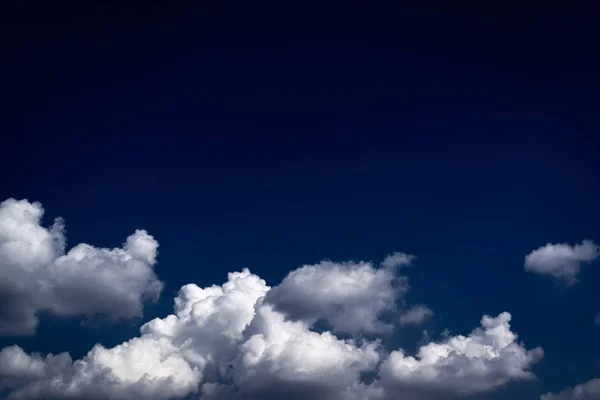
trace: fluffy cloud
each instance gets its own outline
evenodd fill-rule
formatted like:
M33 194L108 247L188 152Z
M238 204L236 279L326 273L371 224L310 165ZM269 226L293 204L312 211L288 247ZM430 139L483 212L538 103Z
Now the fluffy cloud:
M383 387L396 389L403 388L413 392L433 395L437 393L467 395L488 391L513 379L531 379L535 377L529 370L530 366L540 360L543 355L542 348L528 350L521 344L516 342L517 336L510 328L511 315L505 311L496 317L484 316L481 320L481 327L474 330L467 336L458 335L447 339L439 343L432 342L419 348L415 356L407 356L403 350L394 350L381 366L380 371Z
M4 348L0 352L0 387L7 388L17 388L33 382L47 378L60 371L72 362L71 358L68 354L64 353L55 356L51 354L44 357L36 354L28 355L19 346L12 346Z
M254 304L269 290L264 281L245 270L238 273L229 274L227 284L202 289L192 284L182 287L175 301L175 313L163 319L154 319L141 327L141 336L110 349L97 345L82 359L55 369L52 374L41 375L38 379L28 382L12 391L11 398L18 399L54 398L127 400L138 397L146 399L165 399L184 396L197 392L202 381L218 381L223 372L219 367L224 367L236 356L239 345L243 338L242 332L254 317ZM13 368L12 379L19 375L17 368Z
M418 323L434 314L427 307L420 305L405 309L404 295L408 289L407 278L398 275L398 268L409 265L415 257L395 252L378 266L368 262L324 262L304 266L289 273L278 286L271 288L259 277L246 269L228 274L227 283L203 288L191 283L182 287L174 301L173 314L147 322L140 329L140 335L112 348L97 344L81 359L73 361L69 354L47 355L29 354L16 345L0 350L0 391L12 399L103 399L124 400L134 398L157 400L196 397L216 400L286 398L292 399L367 400L385 400L395 398L399 389L406 400L422 399L439 392L459 395L483 392L514 379L532 378L529 366L541 358L541 349L526 350L510 329L508 313L482 319L482 326L467 336L456 336L422 346L413 358L400 348L389 353L378 336L401 324ZM58 219L50 229L39 225L44 211L38 203L10 200L0 204L0 237L1 295L9 305L0 317L0 327L4 333L31 333L37 324L36 313L45 309L62 316L103 314L115 319L141 315L143 299L157 297L163 287L153 272L158 243L144 231L136 231L120 249L102 249L80 243L65 254L64 224ZM315 324L322 320L330 328L317 330Z
M306 322L286 320L283 314L274 311L272 305L262 304L257 307L257 312L246 333L247 339L239 348L237 356L232 365L232 380L238 388L238 395L263 398L277 386L278 398L290 398L300 388L318 388L318 393L312 392L318 398L337 398L344 399L361 391L360 372L373 370L380 358L379 342L365 342L359 343L353 340L340 340L330 332L317 333L309 330Z
M585 240L580 244L573 246L564 243L560 244L553 244L549 243L533 251L525 257L525 262L524 266L526 271L551 276L555 278L564 280L567 284L571 285L577 282L577 276L579 273L582 263L595 261L600 255L600 248L590 240Z
M422 305L417 305L410 308L404 312L400 315L399 320L400 324L405 325L415 324L419 324L426 320L434 315L433 311L426 306Z
M580 384L556 394L548 393L541 396L541 400L595 400L600 398L600 379L593 379L584 383Z
M413 257L402 253L396 253L383 261L381 269L368 262L357 262L339 263L328 261L315 265L304 266L289 273L278 287L274 288L267 296L267 300L275 305L276 309L283 312L291 318L306 321L310 325L323 318L332 328L333 332L343 332L353 334L389 331L393 326L380 320L379 316L386 311L396 310L396 299L407 291L408 287L406 279L397 276L397 266L408 264Z
M483 317L482 326L467 336L450 337L441 342L422 346L414 358L399 349L388 354L380 340L344 339L330 331L318 332L311 329L312 318L291 318L289 314L279 310L270 297L271 290L280 293L284 286L296 290L296 299L306 299L314 291L315 275L327 280L331 272L342 278L342 265L350 277L357 273L361 278L346 282L346 288L355 288L351 283L389 281L389 270L362 263L329 264L321 263L309 268L303 267L291 273L279 286L272 289L264 281L246 269L228 275L227 283L202 289L194 284L183 286L175 300L174 313L162 319L154 319L141 327L140 336L110 349L98 344L82 359L72 362L67 353L54 356L29 355L16 346L5 348L0 355L0 385L9 392L9 399L122 399L141 398L159 400L192 396L215 400L287 398L291 399L374 400L394 399L400 389L405 400L425 399L438 392L461 395L486 391L514 379L528 379L534 377L527 368L541 357L541 349L527 350L515 341L517 337L509 328L510 314L504 313L495 318ZM337 294L335 286L332 291L342 306L354 306L354 296ZM365 374L375 379L364 381ZM356 292L364 294L359 284ZM379 289L379 284L373 284L372 289ZM308 277L301 285L302 277ZM321 315L329 315L325 309Z
M85 244L78 244L65 254L64 224L59 217L50 228L42 227L41 222L44 211L40 203L10 199L0 203L0 305L0 335L29 335L35 332L38 322L37 313L46 310L60 316L71 316L78 315L89 316L102 315L112 320L142 316L143 300L157 299L164 285L157 278L153 268L156 261L158 242L145 231L139 230L127 238L123 248L117 249L98 248Z

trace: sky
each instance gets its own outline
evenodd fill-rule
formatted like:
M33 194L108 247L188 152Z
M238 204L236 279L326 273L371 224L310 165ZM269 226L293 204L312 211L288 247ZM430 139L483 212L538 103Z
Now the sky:
M408 6L352 2L319 4L285 2L185 1L132 3L8 1L0 12L3 62L0 166L5 173L0 184L0 399L200 399L501 400L600 400L600 214L598 94L600 90L596 9L578 5L443 4L434 2Z

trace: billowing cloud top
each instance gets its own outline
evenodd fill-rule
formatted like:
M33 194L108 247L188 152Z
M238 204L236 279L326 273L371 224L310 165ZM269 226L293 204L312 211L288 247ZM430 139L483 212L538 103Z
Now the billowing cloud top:
M585 240L580 244L572 246L565 243L559 244L548 244L533 251L525 257L525 262L524 266L526 271L551 276L555 278L564 280L567 284L572 285L577 282L577 276L580 271L581 263L591 262L597 259L600 255L600 248L590 240Z
M37 313L44 310L59 316L72 316L77 315L90 316L101 315L113 320L125 318L141 317L143 308L143 299L157 299L164 285L156 277L153 267L156 262L158 242L144 230L138 230L127 239L122 249L97 248L86 244L78 244L65 254L64 223L58 218L49 229L40 224L44 211L40 203L10 199L0 203L0 305L0 335L29 335L35 332L38 322Z

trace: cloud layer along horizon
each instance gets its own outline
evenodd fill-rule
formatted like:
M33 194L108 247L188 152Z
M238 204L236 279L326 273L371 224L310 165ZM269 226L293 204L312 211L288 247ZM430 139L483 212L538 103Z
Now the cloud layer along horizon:
M191 283L183 286L174 300L173 314L144 323L138 336L111 348L97 344L82 358L74 361L68 353L54 355L30 354L16 345L0 350L0 389L11 399L146 399L197 398L217 400L233 399L290 399L389 400L393 399L416 400L455 399L489 392L511 382L536 379L530 368L544 357L542 348L528 348L511 328L512 314L484 315L471 331L422 344L414 352L387 345L390 334L408 324L419 324L435 314L424 304L407 305L408 279L400 273L412 264L416 257L396 252L379 263L325 261L293 270L277 285L272 287L247 269L228 273L226 283L203 288ZM163 286L154 273L158 243L147 232L139 230L128 238L122 249L106 249L80 244L65 253L64 225L59 219L49 229L40 226L43 210L40 204L9 199L0 205L0 296L8 301L10 311L0 314L0 332L6 334L33 334L37 324L36 314L45 309L58 316L103 314L115 319L141 316L144 299L157 297ZM542 400L592 399L598 392L598 381L594 380L557 394L542 395Z

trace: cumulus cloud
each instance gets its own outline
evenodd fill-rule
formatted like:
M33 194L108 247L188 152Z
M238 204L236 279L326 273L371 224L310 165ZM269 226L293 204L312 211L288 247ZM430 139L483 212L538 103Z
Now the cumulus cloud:
M318 398L344 398L360 389L360 372L372 370L378 363L380 356L378 342L357 342L353 340L341 340L330 332L317 333L309 330L306 322L286 320L282 314L275 311L271 305L264 304L257 306L257 312L247 332L247 339L240 347L236 358L233 363L233 380L238 387L240 395L253 395L261 398L272 390L274 382L281 382L280 398L287 398L294 393L285 387L317 387L321 393Z
M192 284L182 287L175 301L175 313L161 319L154 319L141 327L141 336L109 349L97 344L84 358L55 369L53 374L42 376L13 390L9 398L18 399L55 398L127 400L132 398L161 399L178 398L197 392L202 381L218 381L226 369L227 364L236 356L238 347L243 338L241 333L253 318L255 302L269 290L264 281L245 270L238 273L229 274L227 283L222 286L213 286L204 289Z
M399 320L400 324L405 325L415 324L419 324L428 319L434 315L433 311L426 306L422 305L415 305L404 312L400 315Z
M413 258L403 253L396 253L392 256L387 256L386 261L391 257L396 261L383 262L383 268L378 268L369 262L355 262L340 263L325 261L315 265L304 266L289 273L278 287L274 288L267 297L268 301L274 304L278 310L283 312L291 318L302 320L312 324L321 319L326 320L335 332L344 332L352 334L388 331L392 328L392 324L382 322L379 317L383 312L396 310L396 299L408 290L407 280L397 276L396 267L400 265L400 258L406 264Z
M552 393L547 393L541 396L540 400L595 400L600 398L600 379L593 379L586 382L575 386L575 387L567 389L559 393L554 394Z
M9 391L9 399L124 399L139 398L161 400L190 396L215 400L253 399L384 400L397 398L398 390L402 390L404 400L425 399L441 390L451 395L487 391L514 379L532 379L529 367L542 356L541 349L528 350L516 341L517 335L510 330L510 314L504 313L495 318L483 316L482 325L467 336L456 336L422 346L414 358L399 348L389 353L379 339L342 338L332 331L317 332L312 327L314 317L294 318L279 309L270 294L277 291L275 299L283 297L282 288L297 291L292 298L305 300L309 297L301 291L314 294L315 277L330 279L330 274L343 280L342 270L350 276L359 276L343 283L350 294L345 296L337 292L341 288L334 286L328 296L337 300L341 306L352 310L356 295L364 296L363 281L371 282L372 289L388 288L381 281L389 282L388 270L361 263L332 264L321 263L309 268L303 267L293 272L278 286L272 289L261 278L247 270L228 274L227 282L220 286L201 288L193 284L183 286L175 300L174 313L162 319L154 319L141 327L139 336L112 348L97 345L82 359L73 362L67 354L45 356L26 353L18 347L5 348L0 355L0 384ZM361 316L360 311L346 311L353 315ZM330 309L319 315L331 316ZM373 321L357 330L373 326ZM372 380L363 379L366 373Z
M34 334L38 323L37 313L44 310L59 316L104 316L111 320L141 317L143 309L143 301L157 299L164 285L158 280L154 271L158 242L144 230L138 230L127 238L123 248L113 249L99 248L80 243L65 253L66 244L63 221L59 218L49 227L41 226L41 220L45 211L40 203L23 200L8 199L0 204L0 305L0 335L29 335Z
M390 388L405 388L414 392L422 392L427 394L446 393L444 394L468 395L488 391L504 384L510 380L525 380L535 378L528 368L542 358L543 352L541 348L527 350L522 343L516 343L517 336L510 328L511 315L505 311L496 317L482 316L481 327L474 330L467 336L459 335L451 337L439 343L432 342L419 348L415 356L407 356L403 350L394 350L381 366L380 371L383 386Z
M548 275L558 279L564 280L567 284L571 285L577 282L577 275L579 274L582 263L588 263L597 259L600 255L600 248L590 240L583 240L581 244L577 244L573 246L565 243L559 244L553 244L549 243L533 251L525 257L525 262L524 267L526 271L544 275Z

